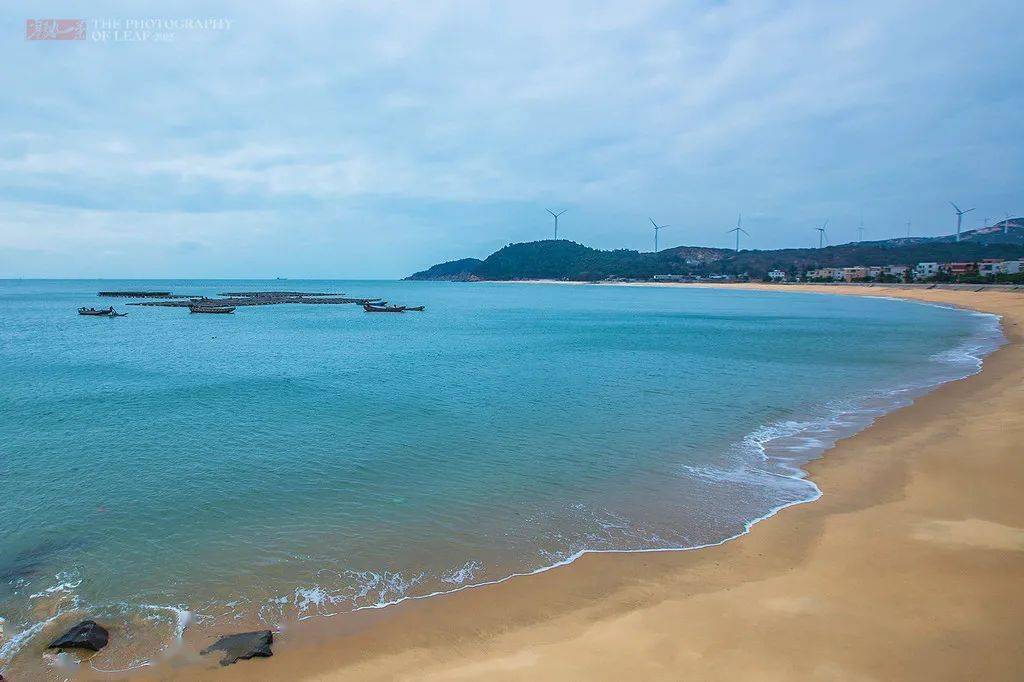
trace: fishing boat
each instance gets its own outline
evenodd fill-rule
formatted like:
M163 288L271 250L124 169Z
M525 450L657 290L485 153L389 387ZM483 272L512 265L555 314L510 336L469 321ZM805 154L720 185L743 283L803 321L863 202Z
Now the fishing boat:
M106 309L100 309L81 307L77 310L80 315L93 316L117 316L112 306Z
M223 314L233 313L236 307L230 306L193 305L188 306L191 313L200 313Z
M378 306L366 303L363 306L365 312L388 313L403 313L407 309L403 306Z
M412 307L405 307L406 312L407 311L423 311L425 310L425 306L416 306Z

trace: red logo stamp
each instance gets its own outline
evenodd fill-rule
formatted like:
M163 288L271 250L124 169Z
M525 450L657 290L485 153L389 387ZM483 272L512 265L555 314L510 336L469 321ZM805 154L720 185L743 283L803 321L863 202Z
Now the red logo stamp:
M86 20L82 19L27 19L26 24L26 40L86 40Z

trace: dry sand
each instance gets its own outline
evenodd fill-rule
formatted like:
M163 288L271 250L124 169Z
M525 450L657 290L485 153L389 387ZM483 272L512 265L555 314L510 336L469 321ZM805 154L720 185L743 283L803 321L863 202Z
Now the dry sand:
M772 290L895 296L957 305L1001 314L1009 344L987 358L981 374L944 386L843 442L807 469L825 494L819 501L790 508L756 525L751 533L719 547L675 553L589 555L566 567L496 585L295 627L278 636L273 659L245 662L223 669L189 667L151 671L158 678L276 680L424 679L429 680L659 679L686 680L1024 680L1024 295L1018 293L842 287L774 286Z

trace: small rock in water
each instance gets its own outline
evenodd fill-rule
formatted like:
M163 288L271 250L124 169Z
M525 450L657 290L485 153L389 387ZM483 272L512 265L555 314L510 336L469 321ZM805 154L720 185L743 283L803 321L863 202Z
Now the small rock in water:
M92 620L85 620L76 625L56 640L49 644L47 648L78 648L98 651L108 644L108 634L107 630Z
M240 659L250 659L254 657L272 657L271 645L273 641L273 633L269 630L258 631L234 634L220 638L213 644L200 652L203 656L215 650L220 650L226 652L220 661L220 665L225 666L234 663Z

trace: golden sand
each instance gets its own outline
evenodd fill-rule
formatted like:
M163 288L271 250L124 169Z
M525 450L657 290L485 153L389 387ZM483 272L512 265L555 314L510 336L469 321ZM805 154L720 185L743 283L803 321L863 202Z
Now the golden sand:
M819 501L790 508L756 525L749 534L718 547L685 552L588 555L569 566L500 584L294 627L277 636L274 657L217 669L214 664L152 670L149 677L185 679L307 680L626 680L1024 680L1024 294L850 287L774 286L774 290L893 296L961 306L1001 314L1008 344L987 358L981 374L943 386L837 446L807 469L824 494Z

